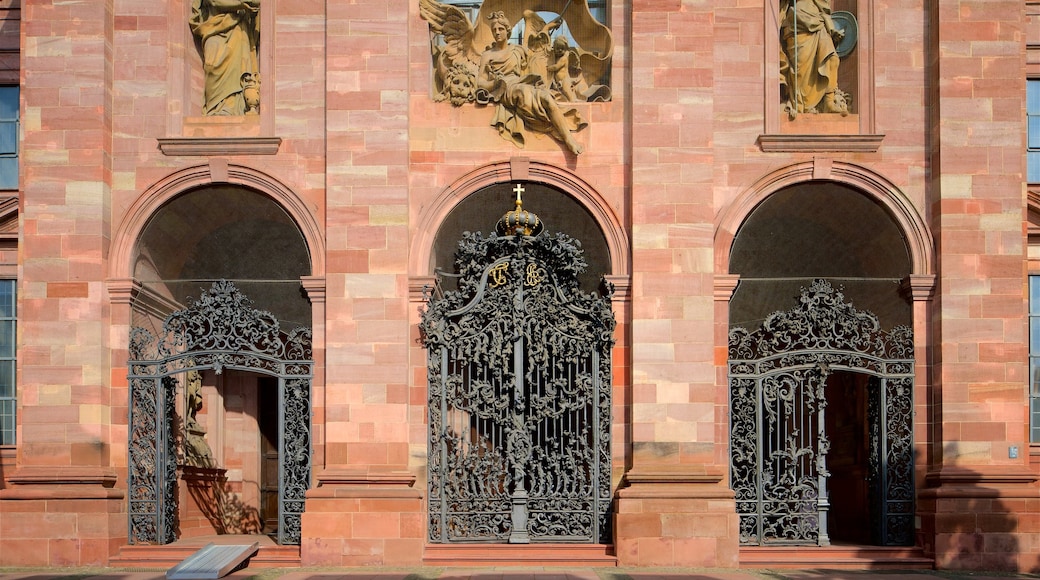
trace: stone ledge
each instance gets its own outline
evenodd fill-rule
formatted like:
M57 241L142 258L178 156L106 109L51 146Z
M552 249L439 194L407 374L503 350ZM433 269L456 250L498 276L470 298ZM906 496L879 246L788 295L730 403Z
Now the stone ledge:
M927 484L934 487L969 487L1003 485L1033 485L1040 477L1025 466L1009 465L992 465L990 466L945 466L928 472L926 476Z
M181 138L158 138L158 146L164 155L171 156L203 156L226 155L273 155L278 152L282 139L278 137L183 137Z
M400 471L370 471L348 468L329 468L316 475L316 487L306 491L307 499L330 498L418 499L422 497L421 492L413 487L417 477L410 472Z
M834 135L804 134L763 134L758 137L758 144L763 152L877 152L885 135L866 135L856 134Z
M118 478L114 471L103 468L77 467L22 467L5 479L11 487L0 491L0 499L9 500L62 499L122 499L125 495L123 490L113 488Z
M732 500L735 496L731 488L721 485L725 475L719 470L702 467L696 468L683 466L665 467L635 468L624 475L622 487L617 490L617 497L624 499L713 499Z

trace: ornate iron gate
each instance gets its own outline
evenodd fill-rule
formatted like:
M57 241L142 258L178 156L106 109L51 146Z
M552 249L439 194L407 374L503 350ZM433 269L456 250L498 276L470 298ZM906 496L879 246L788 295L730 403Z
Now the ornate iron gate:
M165 544L176 540L177 497L176 488L177 450L173 430L176 383L175 374L195 370L213 369L218 375L226 369L251 371L278 377L279 398L279 517L278 540L280 544L299 544L304 495L310 484L311 428L310 388L312 375L311 330L302 327L287 334L280 330L277 319L269 313L251 308L249 300L230 282L218 281L189 307L166 316L160 337L141 327L132 328L129 347L129 448L128 452L129 538L130 544Z
M827 533L827 455L830 444L825 429L826 398L824 389L828 374L841 370L871 375L867 396L868 404L870 510L873 542L883 545L913 545L914 488L913 475L912 399L914 365L912 331L903 325L885 333L873 313L857 310L825 280L815 280L809 289L803 289L798 308L770 315L757 332L735 327L729 334L729 364L731 419L731 478L740 517L740 542L745 545L802 544L829 545Z
M429 541L436 543L463 542L609 542L611 383L611 350L615 323L608 296L580 292L576 275L586 268L579 244L565 235L516 235L484 237L467 233L455 257L460 272L459 289L430 300L422 316L421 330L428 353L429 402Z

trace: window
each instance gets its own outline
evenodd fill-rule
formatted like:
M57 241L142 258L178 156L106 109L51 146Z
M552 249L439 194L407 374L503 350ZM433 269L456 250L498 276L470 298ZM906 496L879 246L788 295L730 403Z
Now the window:
M16 190L19 186L18 147L19 99L19 86L0 86L0 189Z
M15 358L16 346L16 280L0 280L0 445L15 445L16 407Z
M1029 280L1029 334L1030 410L1030 441L1034 443L1040 443L1040 275L1030 275Z
M1029 79L1027 83L1027 157L1027 182L1032 183L1040 183L1040 79Z

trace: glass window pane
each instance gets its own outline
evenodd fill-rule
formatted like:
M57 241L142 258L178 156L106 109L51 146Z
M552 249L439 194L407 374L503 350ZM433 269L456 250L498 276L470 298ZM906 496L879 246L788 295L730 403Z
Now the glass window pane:
M0 359L9 358L14 358L15 354L15 322L12 320L0 320Z
M18 159L11 157L0 157L0 189L18 189Z
M0 89L0 120L15 120L19 118L19 87L15 86L2 86Z
M1028 149L1033 149L1040 148L1040 116L1034 115L1027 116Z
M1032 396L1036 396L1040 395L1040 358L1036 357L1030 357L1030 393Z
M1027 114L1040 114L1040 80L1027 80Z
M11 445L15 444L15 401L10 399L0 400L0 445Z
M0 155L17 155L17 122L11 121L0 121Z
M7 397L13 399L15 396L15 383L14 379L15 367L15 363L12 359L7 361L0 361L0 399Z
M1029 295L1030 313L1040 313L1040 276L1032 275L1028 277L1029 283Z
M1040 442L1040 398L1033 397L1031 400L1031 442Z
M15 315L15 286L16 282L13 280L0 280L0 318L13 318ZM1038 281L1038 287L1040 287L1040 281ZM1036 291L1040 293L1040 288Z
M1035 152L1031 151L1027 153L1027 182L1032 183L1040 183L1040 152Z

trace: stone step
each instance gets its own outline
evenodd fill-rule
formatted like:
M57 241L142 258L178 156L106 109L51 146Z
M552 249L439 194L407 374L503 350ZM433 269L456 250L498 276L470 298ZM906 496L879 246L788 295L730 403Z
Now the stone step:
M134 545L121 547L118 554L109 559L109 566L123 568L169 569L199 550L198 545L185 545L171 544L163 546ZM249 566L254 568L300 567L300 550L298 546L281 546L261 545L258 552L250 559Z
M755 568L792 569L796 568L845 569L853 570L864 569L882 570L930 569L934 569L934 559L926 557L922 549L914 547L893 547L858 545L839 545L823 547L803 546L746 546L740 548L739 560L741 568Z
M611 545L591 544L438 544L425 546L423 565L439 567L483 567L506 566L582 567L617 567L617 560Z

